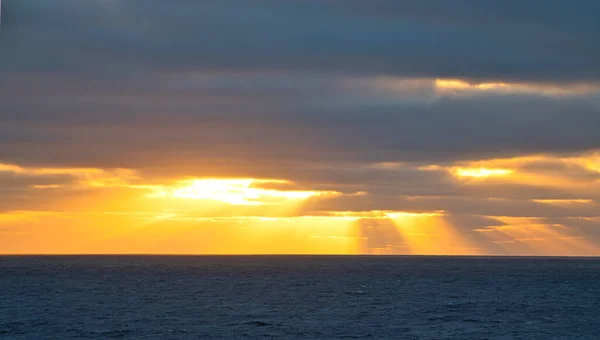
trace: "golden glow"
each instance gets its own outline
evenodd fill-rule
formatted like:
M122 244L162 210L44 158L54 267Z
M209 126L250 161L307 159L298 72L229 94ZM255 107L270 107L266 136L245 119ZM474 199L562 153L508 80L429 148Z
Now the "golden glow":
M430 165L422 166L418 167L418 170L425 171L439 171L443 169L445 169L444 168L438 165L432 164L434 165Z
M423 212L389 211L366 211L362 212L331 212L332 215L356 218L354 222L355 226L359 252L367 254L395 254L436 255L449 254L460 255L469 255L485 253L485 248L461 234L451 223L447 221L445 212L441 211Z
M402 168L400 167L406 166L406 164L399 162L380 162L382 163L377 163L371 166L372 168L382 170L394 170Z
M595 83L577 83L563 84L492 81L479 82L475 80L444 78L413 78L391 77L376 77L346 78L340 82L341 87L349 93L355 93L359 96L364 97L403 99L407 102L418 103L429 103L444 97L471 96L482 95L486 96L493 95L521 94L556 97L594 94L600 91L600 86Z
M455 166L439 168L448 171L460 178L486 179L491 177L500 179L504 182L511 183L525 187L537 186L557 189L569 192L577 192L585 195L600 191L600 181L592 176L600 172L600 157L598 151L577 156L565 157L553 157L545 155L535 155L520 157L493 159L460 163ZM422 170L436 170L436 165L418 168ZM484 185L484 182L477 182Z
M457 168L453 170L457 176L462 177L482 178L493 177L506 176L512 174L514 170L504 169L500 169L478 168Z
M444 89L467 90L481 90L502 89L506 89L511 88L511 84L505 83L469 83L463 80L457 79L436 79L436 87L439 89ZM514 83L512 86L515 87Z
M593 204L594 202L593 200L587 199L535 199L532 201L539 203L554 205L560 205L579 204Z
M181 181L173 188L161 189L153 194L154 197L168 197L188 199L207 200L219 201L233 205L261 205L284 200L303 200L323 193L312 191L283 191L259 188L254 186L258 184L273 183L286 183L285 181L277 180L247 179L213 179L197 179Z
M357 220L362 218L373 219L381 219L417 217L434 217L443 216L444 212L442 211L429 212L419 213L415 212L395 211L375 210L370 211L334 211L326 212L325 216L337 218L353 219Z
M565 161L579 166L584 168L589 171L592 172L600 173L600 153L591 154L583 157L566 158Z
M443 212L417 213L395 212L387 213L407 247L410 254L419 255L474 255L486 253L483 247L464 235L446 220Z
M565 157L555 157L544 155L533 155L520 157L506 158L488 159L467 163L465 167L470 167L474 168L481 167L486 168L517 169L523 170L526 166L537 164L556 165L569 166L578 168L584 171L600 173L600 152L597 151L577 156Z
M398 219L405 220L413 218L420 218L439 217L444 215L444 211L438 211L436 212L419 213L407 212L386 212L386 216L392 219Z
M318 216L308 216L269 218L251 216L198 218L175 214L116 213L105 214L46 212L17 212L8 214L0 214L0 248L2 253L54 253L73 254L80 253L111 254L131 253L148 254L358 254L357 238L353 234L352 221ZM5 230L5 226L14 226L19 228Z
M589 93L595 92L599 90L598 85L592 84L574 84L567 86L560 86L552 84L534 83L517 83L495 82L470 82L460 79L435 79L435 86L438 93L442 95L454 95L462 93L468 94L479 93L519 93L534 94L552 96L564 96Z
M490 241L503 249L509 254L534 255L565 256L583 256L596 255L600 253L600 247L589 241L583 236L577 234L576 230L567 226L559 224L549 224L541 218L511 217L494 217L505 225L493 226L476 230L478 232Z
M586 226L600 224L600 217L594 215L596 201L588 198L600 191L598 152L575 156L555 157L540 155L417 167L422 171L439 171L462 179L460 183L487 189L495 185L542 186L550 190L541 190L522 200L542 211L553 210L540 205L552 205L571 216L554 223L541 217L485 216L493 222L474 231L464 225L454 225L454 215L441 209L447 206L444 199L438 200L431 195L410 197L399 201L397 210L380 210L352 211L365 202L370 202L376 192L367 192L371 187L354 186L350 192L323 191L281 179L235 178L142 178L140 173L130 169L28 167L0 163L0 171L10 176L25 177L18 198L28 197L31 211L7 211L0 213L0 253L120 253L175 254L382 254L472 255L476 254L599 255L600 251L591 233L560 224L570 221ZM393 162L372 164L367 170L391 171L415 165ZM488 199L489 205L510 203L511 198L496 197ZM61 183L51 183L51 175L61 175Z

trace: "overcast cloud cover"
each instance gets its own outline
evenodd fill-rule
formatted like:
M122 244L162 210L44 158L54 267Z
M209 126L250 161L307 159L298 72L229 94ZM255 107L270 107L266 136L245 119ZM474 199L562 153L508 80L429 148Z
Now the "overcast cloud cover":
M4 0L0 38L0 163L30 168L66 168L131 169L140 183L161 183L176 177L254 177L292 180L296 189L338 191L342 196L314 199L299 213L320 214L329 211L442 211L464 235L478 234L473 230L501 224L493 216L533 217L542 220L541 224L572 228L595 244L600 236L600 55L600 2L593 0L426 1L422 0L273 0L255 1L227 0ZM70 184L80 178L71 173L20 173L0 169L0 211L50 210L56 198L83 195L86 189L45 190L42 197L34 187ZM494 179L479 181L457 179L450 169L471 164L494 168L509 168L524 175L513 181ZM539 200L579 200L578 204L552 205ZM379 233L370 244L387 244Z

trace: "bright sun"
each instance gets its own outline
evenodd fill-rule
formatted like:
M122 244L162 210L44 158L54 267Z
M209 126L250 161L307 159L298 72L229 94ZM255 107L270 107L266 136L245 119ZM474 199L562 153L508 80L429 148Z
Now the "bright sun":
M197 179L180 181L178 185L172 188L162 189L152 196L204 200L210 200L217 201L234 205L260 205L288 200L303 200L321 193L314 191L285 191L255 187L260 184L284 184L289 182L278 180L268 180L247 178L237 179L213 179Z
M460 177L484 178L510 175L514 171L506 169L500 169L478 168L456 168L455 171L456 175Z

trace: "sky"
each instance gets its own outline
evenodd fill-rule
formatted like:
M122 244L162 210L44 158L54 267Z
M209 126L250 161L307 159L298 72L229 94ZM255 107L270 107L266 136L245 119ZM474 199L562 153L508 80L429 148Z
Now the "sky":
M0 36L0 254L379 254L600 256L600 43L600 3L596 0L451 0L293 0L143 0L3 0Z

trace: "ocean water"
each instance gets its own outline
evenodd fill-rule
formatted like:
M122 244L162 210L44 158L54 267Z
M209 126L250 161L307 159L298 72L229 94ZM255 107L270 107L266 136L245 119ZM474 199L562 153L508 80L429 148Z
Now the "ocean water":
M76 256L72 257L0 257L0 338L13 339L362 339L600 339L600 259L419 257L234 256L230 257L128 256Z

